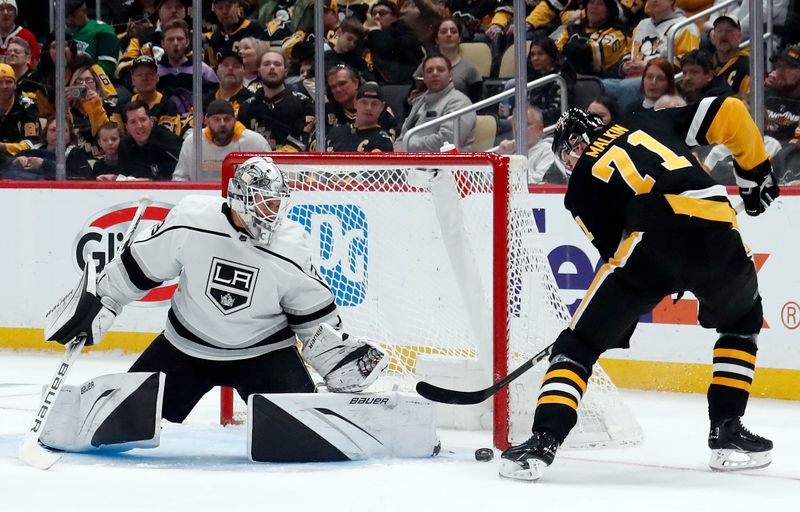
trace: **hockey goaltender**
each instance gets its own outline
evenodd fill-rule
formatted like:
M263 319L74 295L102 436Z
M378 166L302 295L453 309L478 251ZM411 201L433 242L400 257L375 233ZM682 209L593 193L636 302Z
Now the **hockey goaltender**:
M47 447L67 451L119 450L159 446L161 418L180 424L213 386L232 386L248 404L248 456L255 461L330 461L385 457L426 457L438 452L438 441L433 424L432 404L416 395L393 393L356 395L375 381L391 359L375 341L345 334L332 291L312 266L305 228L288 218L289 192L285 175L268 157L254 157L240 165L228 185L228 199L208 196L188 196L178 203L159 226L141 235L98 275L95 294L78 290L94 306L78 321L68 315L52 315L60 324L46 326L52 340L68 344L78 333L73 325L82 325L88 334L87 345L99 343L123 307L166 281L180 277L164 328L125 374L103 375L79 386L65 386L45 425L39 442ZM304 361L323 377L329 393L318 393ZM302 353L297 349L297 338L302 342Z

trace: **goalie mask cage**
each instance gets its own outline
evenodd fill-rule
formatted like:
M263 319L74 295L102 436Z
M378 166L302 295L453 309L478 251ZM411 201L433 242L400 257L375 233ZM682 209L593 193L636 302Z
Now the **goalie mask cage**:
M389 368L368 391L402 390L412 392L418 379L457 389L479 389L504 376L553 341L571 318L560 296L532 216L537 194L528 193L525 157L505 157L487 153L231 153L222 164L222 192L226 194L228 181L238 165L251 156L269 156L286 173L291 193L287 217L302 224L308 233L313 265L334 292L346 332L355 336L367 336L381 343L393 359ZM573 446L637 443L642 433L609 378L598 364L579 410L579 422L565 444ZM548 363L542 363L498 393L482 422L491 417L495 446L501 449L528 439L539 386ZM221 423L235 422L245 404L229 389L222 388Z

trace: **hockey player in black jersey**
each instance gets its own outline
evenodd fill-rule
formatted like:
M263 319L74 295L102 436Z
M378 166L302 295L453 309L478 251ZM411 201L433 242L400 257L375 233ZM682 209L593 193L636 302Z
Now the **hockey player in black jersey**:
M626 348L640 316L651 310L665 295L690 291L699 299L699 323L720 333L713 350L713 376L707 393L710 424L711 469L719 470L762 468L771 462L772 442L746 430L739 419L744 415L755 368L757 341L763 318L754 262L739 235L735 211L729 204L724 186L716 184L689 153L692 146L721 143L733 152L739 189L748 215L760 215L780 193L759 133L743 103L737 99L709 97L692 106L637 115L606 127L597 116L573 109L563 114L555 128L553 151L570 176L564 204L607 264L601 267L569 325L555 341L537 403L530 440L504 451L500 476L535 481L553 461L557 450L577 421L577 409L598 357L610 348Z

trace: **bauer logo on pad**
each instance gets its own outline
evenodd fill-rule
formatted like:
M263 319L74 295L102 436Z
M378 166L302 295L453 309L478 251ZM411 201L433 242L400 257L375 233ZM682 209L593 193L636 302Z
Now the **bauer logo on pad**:
M336 298L337 305L346 307L359 305L365 300L367 291L368 247L368 226L366 214L359 206L350 204L301 204L293 207L289 214L290 218L303 225L306 231L310 233L312 252L312 262L331 288Z
M212 262L206 289L206 295L223 314L230 314L249 307L252 301L252 295L258 274L258 269L253 267L215 257Z

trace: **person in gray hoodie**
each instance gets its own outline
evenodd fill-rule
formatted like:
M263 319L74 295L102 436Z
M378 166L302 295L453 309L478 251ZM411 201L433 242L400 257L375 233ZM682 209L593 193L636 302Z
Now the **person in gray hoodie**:
M409 138L408 133L412 128L473 104L466 95L456 89L452 81L452 65L448 58L442 55L429 55L423 62L423 80L426 90L412 99L413 106L403 125L400 137L395 144L395 151L439 151L445 143L452 143L460 149L466 146L473 137L476 123L476 113L471 112L458 117L455 121L460 122L460 136L458 141L454 141L454 122L446 122L415 133Z

